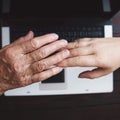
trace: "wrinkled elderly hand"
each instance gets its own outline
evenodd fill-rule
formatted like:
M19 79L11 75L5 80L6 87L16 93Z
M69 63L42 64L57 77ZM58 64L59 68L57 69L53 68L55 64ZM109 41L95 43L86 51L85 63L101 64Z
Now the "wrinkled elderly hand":
M69 58L64 60L57 65L60 67L95 67L93 70L89 71L85 71L79 74L79 77L84 78L95 78L103 76L108 74L114 71L120 67L120 38L82 38L84 39L79 39L74 42L70 43L69 44L67 47L70 51L70 56Z
M0 92L1 94L5 92L7 90L19 87L21 87L40 81L44 80L52 76L57 74L63 70L63 68L61 67L50 67L53 66L62 60L69 56L69 51L62 48L64 48L68 44L66 40L58 40L58 35L54 34L55 33L47 34L42 36L36 37L34 37L34 33L31 31L25 36L21 37L17 40L9 45L8 45L4 47L0 50Z

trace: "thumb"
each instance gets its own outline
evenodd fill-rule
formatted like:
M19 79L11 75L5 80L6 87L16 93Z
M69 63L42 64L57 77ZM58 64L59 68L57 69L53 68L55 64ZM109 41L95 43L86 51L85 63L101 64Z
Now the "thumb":
M22 43L21 42L29 40L33 38L34 36L34 35L33 31L29 31L26 35L19 38L13 42L14 46L16 44Z
M34 36L34 35L33 31L30 31L27 33L28 34L24 36L24 38L25 40L29 40L33 38Z
M110 73L108 70L108 69L101 68L97 68L92 70L86 71L85 71L79 74L78 78L87 78L92 79L104 76Z

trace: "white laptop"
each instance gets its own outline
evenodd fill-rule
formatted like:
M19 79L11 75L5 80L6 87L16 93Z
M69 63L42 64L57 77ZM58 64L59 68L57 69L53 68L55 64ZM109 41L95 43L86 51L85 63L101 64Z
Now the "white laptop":
M60 78L58 79L65 79L61 82L55 83L47 82L49 83L44 83L40 82L32 84L28 86L14 89L6 91L5 94L5 96L22 96L39 95L57 95L74 94L84 94L101 93L109 93L113 91L113 73L107 75L99 78L97 78L93 80L82 78L78 78L79 73L80 73L83 71L93 69L93 68L71 67L73 68L67 68L62 72L65 72L61 75L64 75ZM8 27L2 27L2 44L3 46L10 43L10 28ZM110 25L105 25L104 27L104 31L105 37L112 37L112 26Z
M78 34L77 38L84 37L100 37L102 34L102 37L113 37L113 28L111 24L109 24L109 21L112 16L111 13L110 15L111 11L109 0L91 0L93 1L85 0L81 0L79 4L74 2L74 0L72 4L66 5L66 3L62 4L62 2L56 2L52 6L48 4L47 5L48 11L43 11L44 6L39 7L35 7L36 12L30 9L29 9L32 4L33 1L29 1L29 5L27 9L24 10L24 5L27 5L26 0L23 5L22 3L23 9L19 8L21 3L20 1L13 0L11 1L15 1L10 4L16 4L8 8L11 8L10 14L8 13L4 13L7 14L7 19L3 20L3 24L1 29L2 33L2 46L9 44L17 38L25 34L28 30L32 28L36 35L41 35L45 33L51 32L55 32L59 34L61 38L64 38L71 41L75 39L74 35ZM49 79L42 82L35 83L28 86L14 89L6 91L4 95L7 96L29 96L52 95L62 95L79 94L83 94L106 93L111 93L113 90L113 73L111 73L107 75L93 80L82 78L78 78L79 73L83 71L92 69L94 68L84 67L74 67L70 68L67 68L59 74ZM86 23L82 28L78 28L79 26L84 25L85 20L88 20L87 25L88 26L93 26L87 28L87 32L85 31L86 29ZM93 25L97 26L102 25L102 31L103 32L101 32L96 31L101 29L99 26L97 30ZM25 21L20 19L22 18L20 17L25 18L28 14L28 17ZM36 2L37 3L33 6L37 6L40 5ZM57 31L57 27L55 26L59 26L59 31ZM63 28L61 27L66 27L64 32ZM37 24L35 28L33 24ZM38 20L35 23L34 20ZM35 18L33 21L31 20L34 18ZM42 27L46 27L45 28L42 29ZM72 28L75 27L75 30ZM61 7L62 5L62 9L60 9ZM38 10L39 8L39 12L38 14ZM30 18L33 18L31 19L27 19ZM92 32L90 31L95 30ZM7 7L2 7L5 8ZM58 14L55 13L57 12Z

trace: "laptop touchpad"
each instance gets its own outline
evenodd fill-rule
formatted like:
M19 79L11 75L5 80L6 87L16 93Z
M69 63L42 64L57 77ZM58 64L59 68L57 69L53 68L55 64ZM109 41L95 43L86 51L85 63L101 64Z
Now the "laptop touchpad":
M64 79L64 71L62 71L62 72L56 75L51 77L52 78L48 78L48 79L41 82L43 84L57 83L64 83L65 82Z

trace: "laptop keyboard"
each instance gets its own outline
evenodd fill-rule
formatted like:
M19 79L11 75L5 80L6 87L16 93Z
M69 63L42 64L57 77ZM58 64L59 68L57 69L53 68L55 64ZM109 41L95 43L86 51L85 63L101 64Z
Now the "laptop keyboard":
M49 27L45 28L42 28L42 26L39 30L35 30L36 36L45 34L46 33L54 32L58 34L60 39L63 38L67 40L68 40L68 42L74 41L76 39L86 37L93 37L91 38L96 37L104 37L104 27L102 26L78 26L70 27L72 26L66 27L68 26L64 27L66 26L62 27L55 27L51 28L53 27L47 28Z
M38 27L40 28L36 27L33 27L32 30L34 31L35 35L36 36L45 35L43 34L50 33L57 33L59 35L59 39L65 39L69 41L67 42L71 42L75 40L75 39L87 37L92 37L90 38L97 37L104 37L104 27L102 26L65 26L61 27ZM11 28L10 32L12 33L10 33L11 37L11 43L14 39L15 40L19 37L25 35L31 28L24 27L20 28L16 27L18 28L14 27L16 28Z

